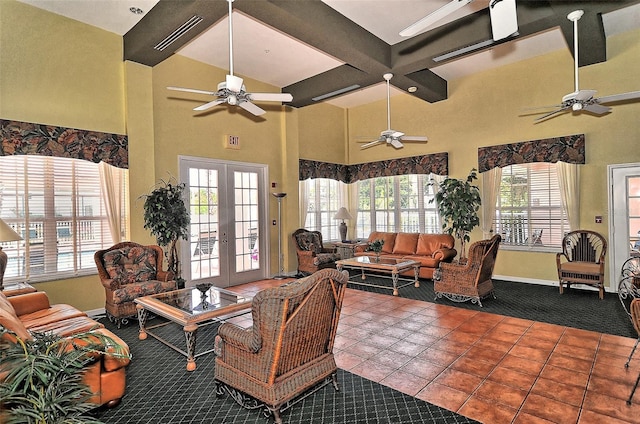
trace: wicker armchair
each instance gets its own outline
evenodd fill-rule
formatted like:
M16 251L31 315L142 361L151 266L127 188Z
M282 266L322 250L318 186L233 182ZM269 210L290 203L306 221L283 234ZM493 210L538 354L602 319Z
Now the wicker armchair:
M341 259L335 248L325 248L322 239L322 234L318 231L310 231L302 228L295 231L292 235L293 242L296 249L298 264L298 273L308 275L325 268L336 268L336 261Z
M104 250L97 251L94 256L100 280L105 289L106 299L105 308L108 319L117 324L118 328L123 324L128 324L129 319L137 315L134 299L143 296L165 292L178 289L172 272L162 270L164 254L162 248L156 245L145 246L132 242L122 242Z
M604 270L605 264L604 259L607 248L607 243L604 237L597 232L586 230L577 230L568 233L563 239L562 247L563 251L556 254L556 259L560 293L563 294L565 284L569 289L572 284L583 284L598 287L600 300L604 298Z
M464 302L470 300L482 307L481 299L490 295L495 298L494 287L491 279L499 246L501 235L495 235L491 239L479 241L472 244L469 249L469 253L466 264L446 263L442 261L434 274L434 290L437 298L445 297L455 302Z
M253 300L252 307L253 326L245 329L230 323L223 323L219 328L216 341L215 380L216 395L222 395L227 390L239 404L250 409L264 407L274 415L276 423L282 423L281 412L293 405L292 400L304 393L322 387L331 381L338 391L336 376L337 367L333 355L333 345L348 277L348 273L326 268L307 277L276 287L270 288L257 293Z
M640 298L636 298L631 301L630 307L630 312L632 321L635 329L638 335L638 339L632 350L627 362L626 361L625 367L628 367L634 353L640 340ZM640 372L633 387L627 402L628 405L631 405L634 394L640 381Z

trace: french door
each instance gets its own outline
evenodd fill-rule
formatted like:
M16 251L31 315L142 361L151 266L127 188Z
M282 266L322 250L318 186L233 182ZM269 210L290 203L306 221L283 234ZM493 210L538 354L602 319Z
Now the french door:
M181 244L182 274L189 286L205 281L222 288L265 278L269 275L266 210L267 202L267 192L265 183L268 166L181 156L179 162L180 182L185 184L191 221L189 241Z
M632 252L640 250L640 237L640 163L608 165L609 195L609 214L611 218L609 224L609 243L610 287L616 291L623 263L629 258Z

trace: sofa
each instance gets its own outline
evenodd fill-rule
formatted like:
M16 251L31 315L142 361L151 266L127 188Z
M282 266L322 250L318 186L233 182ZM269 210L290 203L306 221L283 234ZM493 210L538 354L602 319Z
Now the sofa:
M7 297L0 291L0 325L16 334L20 339L27 340L32 339L31 332L49 332L65 337L72 338L74 334L84 333L88 331L100 333L111 338L128 353L128 347L125 342L98 322L90 318L83 312L68 304L57 304L51 305L45 292L36 292ZM95 362L88 366L83 381L95 395L88 402L109 407L117 406L125 392L126 377L125 370L130 358L105 354L97 357ZM6 334L9 342L16 342L15 338Z
M374 231L369 236L367 240L356 245L354 251L354 256L370 256L375 255L374 252L368 250L368 244L376 240L384 240L380 256L419 261L421 265L420 266L419 278L432 279L434 270L438 268L440 262L451 262L457 254L455 247L455 240L450 234L407 233L399 232L384 232ZM414 270L404 272L403 275L409 276L413 276Z

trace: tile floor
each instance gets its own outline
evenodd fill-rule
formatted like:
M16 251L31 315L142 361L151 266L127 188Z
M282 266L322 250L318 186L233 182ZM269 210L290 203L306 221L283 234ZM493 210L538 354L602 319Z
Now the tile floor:
M337 364L340 368L487 424L559 423L598 424L640 423L640 390L635 394L633 405L627 406L626 401L640 369L640 351L636 355L627 370L624 365L636 339L598 333L482 312L480 307L477 311L347 288L334 349ZM233 290L252 295L266 287L282 284L283 280L267 280L233 287Z

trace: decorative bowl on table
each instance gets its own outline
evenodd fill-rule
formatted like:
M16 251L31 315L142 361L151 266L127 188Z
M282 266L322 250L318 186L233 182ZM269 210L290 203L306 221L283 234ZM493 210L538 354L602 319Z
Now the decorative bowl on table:
M214 285L210 283L200 283L195 286L200 292L204 294L206 292Z

